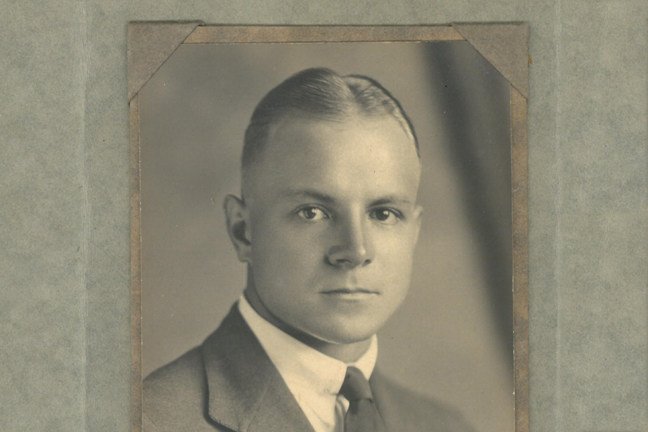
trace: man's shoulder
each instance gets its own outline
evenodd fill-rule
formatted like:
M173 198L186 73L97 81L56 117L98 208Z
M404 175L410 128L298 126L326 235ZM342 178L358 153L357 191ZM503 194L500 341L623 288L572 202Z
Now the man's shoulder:
M172 362L158 369L145 378L143 382L143 410L145 424L150 423L159 426L165 425L158 430L182 430L183 425L194 424L195 420L204 418L204 409L206 402L207 387L202 356L198 347L191 350Z
M413 391L401 385L377 372L376 379L372 380L372 387L378 408L386 423L390 425L392 429L404 432L409 431L469 432L473 431L472 427L466 422L459 410L427 396Z
M183 355L175 360L156 370L146 377L143 382L144 391L155 393L164 393L171 390L177 391L186 388L200 388L204 386L204 369L202 357L200 351L200 347L196 347L187 352Z

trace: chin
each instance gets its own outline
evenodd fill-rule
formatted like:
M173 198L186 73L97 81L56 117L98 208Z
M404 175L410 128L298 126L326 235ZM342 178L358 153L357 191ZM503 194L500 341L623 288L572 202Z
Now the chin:
M320 331L315 333L311 333L313 336L326 342L337 344L351 344L364 341L370 338L377 333L381 326L379 325L371 326L364 322L363 325L358 325L354 326L348 325L332 328L329 327Z

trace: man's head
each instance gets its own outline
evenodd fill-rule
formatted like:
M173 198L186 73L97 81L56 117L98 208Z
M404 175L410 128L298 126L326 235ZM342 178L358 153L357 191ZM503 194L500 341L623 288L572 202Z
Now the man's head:
M253 169L253 165L258 161L267 145L270 136L280 121L287 117L302 118L335 122L349 122L359 118L369 119L391 117L396 120L410 139L418 154L418 141L413 125L398 101L381 84L369 77L357 75L341 76L327 68L311 68L295 74L270 91L258 104L246 130L242 158L242 172L244 178ZM247 185L244 179L243 188Z
M366 340L378 331L404 299L409 287L413 253L419 232L421 209L415 204L420 174L417 139L411 123L396 99L373 79L354 75L342 77L327 69L309 69L293 76L268 93L256 108L246 133L242 162L242 199L229 195L225 201L229 233L241 261L248 263L248 293L252 294L261 313L291 333L301 333L322 341L338 344L350 344Z

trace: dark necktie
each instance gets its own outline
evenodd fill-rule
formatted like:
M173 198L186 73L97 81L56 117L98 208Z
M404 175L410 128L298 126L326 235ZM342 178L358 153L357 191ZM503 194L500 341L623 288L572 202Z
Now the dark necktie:
M349 402L349 406L345 418L345 432L385 432L386 429L373 401L372 393L368 382L360 370L354 367L348 367L343 385L340 392Z

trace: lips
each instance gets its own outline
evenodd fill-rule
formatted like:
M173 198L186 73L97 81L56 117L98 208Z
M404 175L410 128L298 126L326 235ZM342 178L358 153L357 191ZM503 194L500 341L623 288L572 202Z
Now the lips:
M323 294L338 295L350 295L357 294L355 295L368 294L374 294L376 295L381 294L377 291L363 288L337 288L334 289L322 291Z

